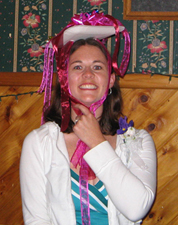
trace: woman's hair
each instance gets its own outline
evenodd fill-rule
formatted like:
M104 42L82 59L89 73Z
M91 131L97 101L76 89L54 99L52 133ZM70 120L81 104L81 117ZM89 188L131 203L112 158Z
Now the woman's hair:
M100 128L102 133L106 135L114 135L119 127L118 121L118 117L122 115L122 98L120 89L117 81L115 81L114 85L112 88L112 93L107 95L106 99L103 104L103 111L101 117L99 118L99 122ZM61 97L61 89L60 84L58 81L57 83L54 90L52 102L51 106L44 112L44 118L45 122L52 121L56 122L59 126L61 126L62 118ZM71 56L79 47L86 45L90 45L98 47L103 53L107 60L107 50L96 40L92 38L89 38L85 40L82 39L75 42L71 48L70 53ZM74 122L70 119L68 127L65 131L65 133L69 133L73 132L73 130Z

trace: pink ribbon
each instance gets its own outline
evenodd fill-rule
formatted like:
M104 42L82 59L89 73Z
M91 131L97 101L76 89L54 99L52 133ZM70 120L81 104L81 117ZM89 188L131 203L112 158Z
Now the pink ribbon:
M41 120L41 124L43 124L45 122L44 119L44 113L46 110L50 105L51 96L52 88L53 69L53 65L54 53L53 49L49 48L48 47L50 43L47 43L47 45L45 49L44 58L44 65L43 76L42 81L40 87L38 91L40 93L42 93L45 88L44 104L43 105L43 112Z

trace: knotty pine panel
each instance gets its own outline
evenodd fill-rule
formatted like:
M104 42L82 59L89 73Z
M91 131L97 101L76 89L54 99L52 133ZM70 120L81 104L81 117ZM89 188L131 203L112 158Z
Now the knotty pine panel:
M177 204L178 182L178 168L177 164L178 154L178 121L177 117L178 113L178 89L171 89L137 88L122 87L122 91L124 102L124 114L128 116L128 120L133 119L136 128L145 128L152 136L155 142L157 149L158 173L157 197L151 210L143 221L143 225L152 225L158 224L165 225L178 224L178 208ZM18 97L18 101L13 97L2 98L0 105L0 191L0 225L23 225L21 206L20 190L19 181L19 163L22 144L25 137L30 131L40 126L41 114L43 102L43 95L33 94L32 96L28 95L23 95ZM7 94L15 94L38 90L38 87L16 87L4 86L0 88L0 95Z

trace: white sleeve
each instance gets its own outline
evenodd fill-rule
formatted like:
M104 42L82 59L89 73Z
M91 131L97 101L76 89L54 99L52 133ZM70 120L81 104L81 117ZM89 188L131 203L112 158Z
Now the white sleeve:
M141 135L143 139L142 144L143 149L140 156L143 161L147 167L147 169L143 170L134 163L133 162L129 169L123 164L120 158L113 149L109 143L105 141L89 151L83 157L93 170L98 178L103 182L105 186L109 196L111 200L117 209L127 218L132 221L137 221L141 219L146 215L154 201L156 189L156 152L154 143L150 135L145 131L141 129Z
M46 182L43 165L43 155L38 137L35 131L33 131L29 134L28 134L24 141L22 151L20 163L20 180L21 190L22 204L24 221L25 225L47 225L51 224L48 214L47 207L45 184Z

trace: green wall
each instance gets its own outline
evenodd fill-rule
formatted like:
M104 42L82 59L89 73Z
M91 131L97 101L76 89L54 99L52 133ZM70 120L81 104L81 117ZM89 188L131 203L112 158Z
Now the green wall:
M43 69L43 49L40 47L45 43L49 36L53 36L58 33L61 29L67 25L74 12L89 12L94 9L98 9L106 14L111 12L114 17L120 20L130 33L131 39L131 57L129 67L127 73L147 73L174 74L178 74L178 65L177 61L178 55L177 51L178 45L178 21L174 21L172 33L170 35L170 21L160 21L156 20L152 21L137 21L135 26L132 21L123 20L123 2L120 0L82 0L62 0L38 0L34 1L24 0L9 0L11 1L0 0L0 71L5 72L41 72ZM124 41L121 37L120 55L119 60L121 60L124 45ZM113 52L114 46L114 42L112 38L112 45L111 52ZM136 29L136 34L133 38L133 34Z

